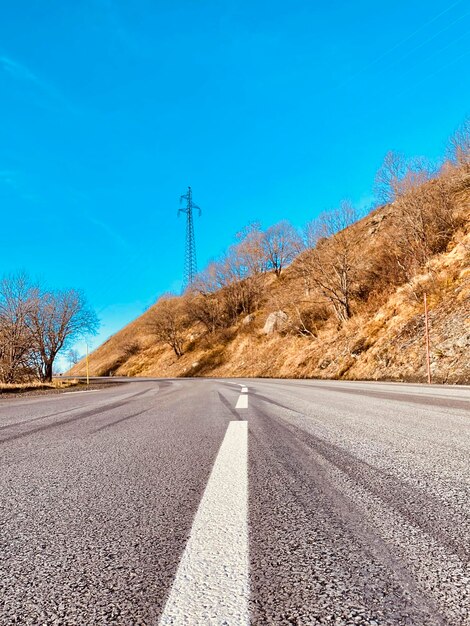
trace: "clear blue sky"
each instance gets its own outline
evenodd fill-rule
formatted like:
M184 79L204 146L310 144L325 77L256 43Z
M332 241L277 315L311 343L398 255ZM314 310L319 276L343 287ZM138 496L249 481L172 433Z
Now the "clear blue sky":
M140 313L164 291L180 289L184 246L184 222L176 217L179 197L190 184L204 215L196 223L199 267L221 252L244 225L257 219L265 226L288 217L298 227L346 197L363 206L370 202L374 174L388 149L436 157L443 153L446 139L470 112L470 7L467 1L405 0L382 1L368 0L323 2L290 0L80 0L0 0L0 275L22 269L56 287L82 287L103 321L97 344Z

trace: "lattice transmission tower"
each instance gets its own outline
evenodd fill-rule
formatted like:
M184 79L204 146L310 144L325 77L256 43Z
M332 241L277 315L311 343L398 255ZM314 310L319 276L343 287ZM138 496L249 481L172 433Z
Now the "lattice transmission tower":
M188 187L188 192L180 196L180 203L184 200L186 200L186 207L178 209L178 216L181 212L186 214L186 234L185 253L184 276L184 288L192 284L193 283L197 273L197 263L193 216L193 212L196 211L201 215L201 208L192 202L192 192L191 187Z

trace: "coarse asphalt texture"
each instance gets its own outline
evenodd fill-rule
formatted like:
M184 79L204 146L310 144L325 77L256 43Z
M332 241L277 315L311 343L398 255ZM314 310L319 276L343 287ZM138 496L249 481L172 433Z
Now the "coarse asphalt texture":
M225 519L236 506L238 519L247 512L247 566L236 574L247 578L247 619L210 616L202 623L191 618L190 604L182 626L288 624L456 626L470 624L470 388L303 380L131 379L122 384L93 391L28 398L0 398L0 626L104 625L159 626L169 597L216 460L231 422L247 421L247 504L238 507L236 490L225 503L223 469L212 492L212 506L225 506ZM199 519L212 519L207 511L199 511Z

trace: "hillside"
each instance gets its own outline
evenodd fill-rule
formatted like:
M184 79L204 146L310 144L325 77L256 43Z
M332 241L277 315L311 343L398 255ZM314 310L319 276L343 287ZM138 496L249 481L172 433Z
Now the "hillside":
M428 293L432 373L434 382L470 383L470 173L467 166L442 171L437 178L409 187L393 200L353 224L316 237L315 243L299 254L278 276L272 271L251 271L211 287L158 303L99 347L90 357L90 370L93 375L117 375L170 377L193 376L244 377L298 377L426 381L423 294ZM211 315L228 302L235 284L238 290L256 285L256 298L238 305L232 317L216 318L213 326L193 313L208 302ZM165 307L175 312L181 343L181 357L163 340L155 325ZM347 309L330 296L335 277L341 269L342 286L346 280L351 284ZM84 375L85 365L81 361L71 372L76 375ZM256 239L250 234L246 240L251 246ZM240 256L240 244L235 251Z

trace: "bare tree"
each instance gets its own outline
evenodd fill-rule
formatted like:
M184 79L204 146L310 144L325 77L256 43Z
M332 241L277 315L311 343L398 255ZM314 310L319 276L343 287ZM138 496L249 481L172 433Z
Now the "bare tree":
M23 374L28 372L29 360L29 353L31 349L31 334L27 324L27 320L35 301L34 295L35 291L26 275L18 273L18 275L5 278L0 281L0 379L4 382L11 383L16 381Z
M231 324L225 296L221 290L227 285L221 267L221 262L213 261L208 265L204 271L199 273L191 287L188 291L188 296L185 301L188 318L190 321L199 322L206 328L209 333L214 333L217 329L226 327Z
M141 342L137 339L131 339L126 341L122 347L122 352L126 359L128 359L140 353L141 347Z
M395 227L390 235L390 248L394 247L397 251L397 260L409 277L421 266L427 262L433 255L443 251L448 243L459 224L459 219L456 213L451 192L445 178L437 178L424 185L418 186L411 186L400 198L396 204L396 210L393 217Z
M303 253L294 266L294 271L302 277L307 292L311 297L317 294L332 307L339 321L344 322L352 316L352 299L356 291L360 276L360 254L358 249L359 241L358 230L350 227L356 220L357 213L349 201L344 201L337 210L322 214L319 218L309 225L309 234L312 242L317 241L313 249Z
M387 203L392 202L408 191L411 187L415 187L420 185L428 180L435 174L435 170L427 160L422 157L406 158L403 154L391 151L386 154L383 162L376 175L374 183L374 192L380 203Z
M389 252L395 256L397 267L396 275L403 275L409 278L415 273L416 269L426 263L432 255L444 250L459 223L445 171L439 171L423 158L407 159L402 155L389 151L376 177L376 190L381 200L395 203L392 219L394 226L393 231L389 232L387 245ZM451 140L452 156L454 163L464 165L467 154L470 164L470 122L463 125Z
M225 298L222 292L225 282L221 281L221 271L219 267L220 263L214 260L207 266L205 270L197 275L196 279L189 289L185 300L188 319L192 322L198 322L202 324L210 334L221 328L225 328L231 324L228 313Z
M313 293L306 294L302 287L302 282L298 280L297 270L294 265L293 276L288 289L282 290L278 293L274 293L269 302L269 308L272 310L284 311L287 315L287 319L284 326L285 331L298 336L313 338L317 336L319 330L329 316L329 312L325 304L319 297L317 301L312 297Z
M209 293L202 291L190 290L185 300L188 318L191 322L198 322L202 324L209 333L213 333L218 329L223 328L229 325L226 308L222 297L220 293Z
M241 267L243 267L246 275L252 276L262 274L266 272L268 268L268 261L265 254L264 247L264 243L265 235L261 229L260 224L255 222L250 224L237 234L238 243L234 247L237 255L241 262Z
M219 271L219 281L223 286L222 292L225 302L228 315L231 322L235 322L238 316L250 314L258 308L263 289L262 274L254 270L246 263L246 259L243 254L239 255L239 246L231 246L218 267Z
M58 291L43 291L36 289L33 305L28 313L27 324L32 340L32 358L36 366L39 378L43 381L50 382L52 379L54 362L60 350L66 349L74 341L79 338L96 332L98 327L98 319L94 311L89 308L82 293L76 290Z
M450 139L449 146L449 155L452 162L459 166L465 167L466 169L470 168L470 118L467 118Z
M183 303L182 299L168 294L163 296L149 313L147 325L149 331L156 336L158 340L172 348L178 358L182 356L184 352L185 333L184 333L187 323L187 314L183 307Z
M191 307L190 317L203 323L210 332L214 332L218 328L227 327L235 323L239 315L252 313L258 307L263 291L263 274L266 270L262 245L263 234L255 223L237 235L238 243L231 246L221 259L212 262L197 278L192 288L193 296Z
M302 248L302 240L297 230L286 220L274 225L267 229L262 240L262 245L267 266L273 270L278 278L285 266L292 262L295 257L299 254Z
M70 369L81 360L81 357L78 351L79 350L73 349L75 348L70 348L67 352L66 357L70 365Z

